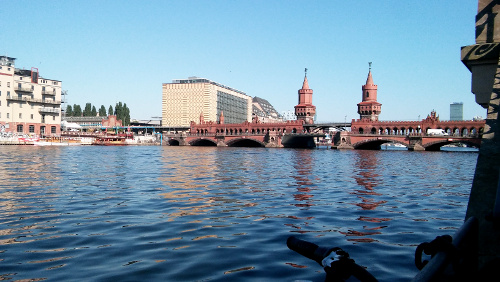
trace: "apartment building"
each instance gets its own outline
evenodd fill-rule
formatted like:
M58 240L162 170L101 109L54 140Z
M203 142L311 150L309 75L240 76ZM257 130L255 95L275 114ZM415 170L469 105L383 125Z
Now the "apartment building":
M15 68L15 58L4 56L0 56L0 134L7 134L30 135L56 135L60 134L61 117L61 81L47 78L41 77L37 68L31 68L31 70L19 69Z

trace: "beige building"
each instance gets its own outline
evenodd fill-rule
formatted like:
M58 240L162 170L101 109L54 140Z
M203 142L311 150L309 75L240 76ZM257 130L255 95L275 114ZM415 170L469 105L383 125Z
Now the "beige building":
M191 121L199 122L201 114L205 122L211 121L216 122L220 121L221 113L224 118L224 123L241 123L245 121L251 121L252 117L252 98L243 92L203 78L193 77L189 77L188 79L174 80L170 83L163 83L162 108L162 125L176 127L189 127Z
M4 56L0 56L0 134L35 135L55 135L60 134L61 116L61 81L43 78L39 74L38 69L34 68L30 70L18 69L15 68L15 58Z

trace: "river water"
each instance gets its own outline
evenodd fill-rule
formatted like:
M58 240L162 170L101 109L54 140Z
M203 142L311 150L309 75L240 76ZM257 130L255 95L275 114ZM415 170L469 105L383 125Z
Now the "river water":
M453 234L463 221L478 153L467 152L349 151L246 148L132 146L124 147L75 146L65 147L0 146L0 280L99 281L291 281L298 280L323 281L325 277L320 265L286 248L286 239L291 235L325 246L341 246L359 264L364 266L381 281L406 281L415 275L414 252L419 243L432 240L438 235Z

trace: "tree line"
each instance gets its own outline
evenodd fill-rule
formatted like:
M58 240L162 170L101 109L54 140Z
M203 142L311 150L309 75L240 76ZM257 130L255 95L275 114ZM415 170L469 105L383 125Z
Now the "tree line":
M130 124L130 110L125 103L120 102L116 104L114 109L112 105L110 105L107 111L104 105L101 105L98 112L95 106L90 103L86 103L85 107L83 111L80 105L75 104L72 106L68 105L64 114L68 117L78 117L82 116L89 117L93 117L98 115L104 117L104 116L113 115L117 116L117 119L121 120L123 125L126 126Z

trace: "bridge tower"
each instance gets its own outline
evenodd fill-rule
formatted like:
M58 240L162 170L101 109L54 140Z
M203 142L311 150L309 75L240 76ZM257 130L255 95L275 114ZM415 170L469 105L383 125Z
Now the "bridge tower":
M374 121L378 121L378 117L381 112L381 105L383 104L377 102L377 90L378 86L374 84L371 72L371 62L369 62L369 71L367 79L366 84L362 86L362 102L357 104L358 108L358 114L360 114L360 119L368 119Z
M305 75L303 84L302 88L298 92L298 105L295 106L295 115L297 116L297 120L304 120L304 124L314 124L314 118L316 111L316 107L312 104L312 100L313 90L309 88L307 77L307 67L305 70Z

